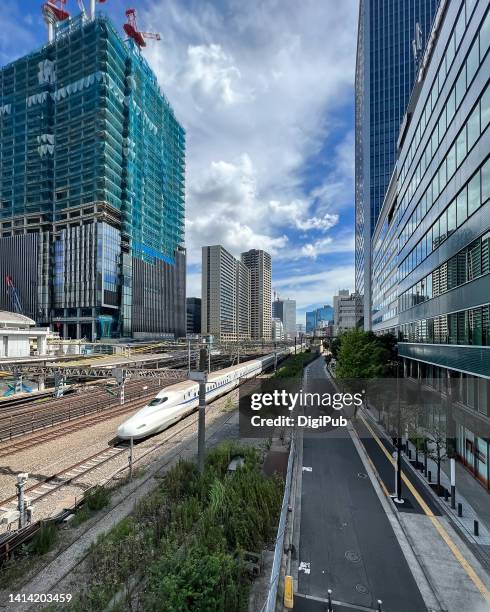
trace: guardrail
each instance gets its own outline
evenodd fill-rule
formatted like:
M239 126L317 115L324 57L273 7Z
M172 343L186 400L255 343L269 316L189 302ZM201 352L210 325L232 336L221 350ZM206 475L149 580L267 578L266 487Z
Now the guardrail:
M267 600L261 612L274 612L276 607L277 593L283 555L284 545L284 538L286 529L288 510L290 499L292 475L296 451L296 444L294 431L291 440L283 499L274 553L273 563L269 585L269 590Z

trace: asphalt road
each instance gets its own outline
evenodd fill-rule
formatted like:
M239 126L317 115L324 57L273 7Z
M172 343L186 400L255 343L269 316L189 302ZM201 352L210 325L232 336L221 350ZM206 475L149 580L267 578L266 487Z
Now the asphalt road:
M326 609L321 600L326 598L328 589L332 590L336 610L377 610L377 599L383 600L383 612L416 612L425 610L425 605L387 517L347 430L333 430L318 437L305 436L303 446L303 461L299 552L298 593L316 598L312 600L299 596L295 598L295 609L304 611ZM325 372L323 359L319 359L309 367L307 389L311 392L335 392Z

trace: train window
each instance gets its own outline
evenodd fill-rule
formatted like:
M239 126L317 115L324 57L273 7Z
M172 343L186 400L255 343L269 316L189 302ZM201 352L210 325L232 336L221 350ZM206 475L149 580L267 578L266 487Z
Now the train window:
M160 398L157 397L150 401L148 405L151 406L157 406L162 404L167 401L168 397Z

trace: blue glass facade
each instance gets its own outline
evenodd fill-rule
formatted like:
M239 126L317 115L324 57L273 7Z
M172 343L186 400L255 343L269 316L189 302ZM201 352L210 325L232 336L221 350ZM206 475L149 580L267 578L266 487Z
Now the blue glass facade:
M365 312L370 312L370 242L380 212L397 156L397 141L401 122L415 81L416 67L412 49L412 41L415 37L416 23L420 25L423 42L427 39L439 0L360 0L356 71L356 151L355 156L356 240L356 292L365 296Z
M372 327L375 332L391 331L398 334L400 355L404 361L406 374L417 379L435 379L439 391L453 393L453 422L456 451L461 459L484 485L490 489L490 319L490 11L486 0L455 0L445 3L432 49L425 54L418 82L406 112L407 118L400 133L397 172L392 178L372 239Z
M334 310L332 306L328 305L325 305L313 311L306 312L306 333L314 333L316 328L318 327L321 322L326 322L334 320Z

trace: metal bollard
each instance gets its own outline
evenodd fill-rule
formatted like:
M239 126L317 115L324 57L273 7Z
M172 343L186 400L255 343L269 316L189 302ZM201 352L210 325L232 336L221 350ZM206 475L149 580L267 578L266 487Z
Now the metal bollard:
M328 589L327 593L328 603L327 601L328 605L327 612L333 612L332 599L332 590L330 589Z
M408 455L410 461L412 458L412 453L411 449L408 449Z
M474 534L475 536L479 536L479 524L478 520L474 520Z
M446 488L444 488L444 498L447 503L448 500L448 492Z
M458 503L458 517L462 517L463 513L462 508L462 503Z
M428 476L428 481L430 484L431 480L431 472L430 470L426 473L428 474L427 478Z
M377 612L382 612L382 600L378 600L377 603Z

